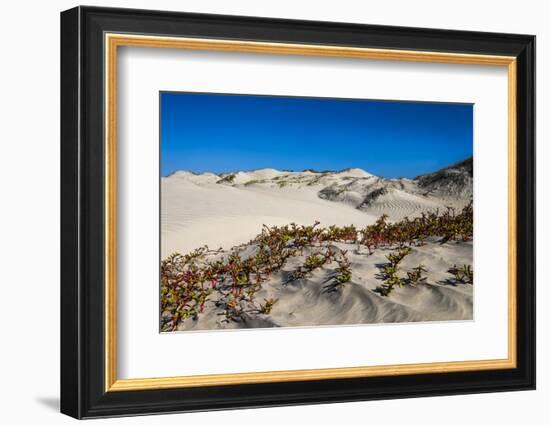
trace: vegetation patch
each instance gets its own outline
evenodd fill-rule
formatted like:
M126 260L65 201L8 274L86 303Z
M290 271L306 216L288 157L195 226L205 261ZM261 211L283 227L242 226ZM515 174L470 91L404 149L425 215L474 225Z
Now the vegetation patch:
M384 282L375 290L382 296L388 296L397 288L407 285L417 285L425 282L427 271L421 263L402 277L397 273L403 260L416 247L422 246L428 238L436 238L440 244L472 240L473 234L473 211L471 202L458 213L452 207L443 212L425 213L413 219L407 218L390 224L384 214L373 224L359 230L354 225L321 227L319 222L306 226L293 223L283 226L264 226L259 234L249 242L228 252L210 250L205 246L185 255L174 253L161 262L161 331L174 331L182 323L188 320L198 320L208 303L216 306L223 321L245 321L253 314L270 315L275 307L278 299L268 298L259 304L255 296L272 274L280 272L290 259L302 259L301 264L290 272L289 278L282 282L282 286L296 280L305 278L328 265L329 278L323 285L322 292L330 294L340 290L353 279L353 266L347 255L348 251L334 247L334 243L349 244L367 248L369 256L377 249L391 250L386 256L387 262L380 266L378 278ZM473 284L473 271L470 265L454 266L448 271L457 283ZM242 250L253 247L253 255L242 256Z
M237 174L229 174L220 179L221 180L216 181L217 184L231 184L234 182L236 175Z

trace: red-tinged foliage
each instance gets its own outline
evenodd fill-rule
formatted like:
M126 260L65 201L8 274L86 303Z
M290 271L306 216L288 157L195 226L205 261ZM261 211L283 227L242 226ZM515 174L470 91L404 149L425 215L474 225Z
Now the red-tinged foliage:
M255 255L243 259L237 250L232 250L228 256L208 261L212 253L222 257L223 251L211 251L205 246L185 255L174 253L161 262L161 330L166 331L176 330L179 324L189 319L197 320L215 293L217 306L222 308L227 321L245 320L246 314L261 311L269 315L275 302L246 309L245 306L255 305L255 295L271 274L280 270L290 258L304 255L304 249L314 250L283 284L309 276L316 270L334 262L338 264L329 284L324 287L325 292L331 293L340 289L352 279L352 268L345 251L337 251L330 246L334 243L353 244L366 247L370 255L378 248L397 250L387 255L388 263L382 267L380 277L385 283L376 290L382 295L389 295L394 288L409 283L414 285L423 281L422 273L426 271L422 266L417 267L404 278L397 277L398 264L410 251L410 247L423 245L427 238L439 238L440 243L471 240L473 235L473 210L471 202L458 215L452 207L443 212L425 213L413 219L406 218L394 223L388 222L388 217L383 215L373 224L361 229L350 226L321 228L318 221L310 226L300 226L294 223L283 226L264 226L261 232L246 245L256 247ZM473 283L473 273L469 265L449 272L460 282Z

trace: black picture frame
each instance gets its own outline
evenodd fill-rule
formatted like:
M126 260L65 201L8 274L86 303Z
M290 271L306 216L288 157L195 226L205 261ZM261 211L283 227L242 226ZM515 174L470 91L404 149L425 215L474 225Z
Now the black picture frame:
M90 7L77 7L61 13L61 412L76 418L82 418L322 403L535 389L535 37L530 35L504 34L260 18ZM356 47L515 56L517 60L517 292L517 367L512 369L288 382L111 392L105 392L104 291L104 189L105 183L104 144L104 36L106 32L176 36Z

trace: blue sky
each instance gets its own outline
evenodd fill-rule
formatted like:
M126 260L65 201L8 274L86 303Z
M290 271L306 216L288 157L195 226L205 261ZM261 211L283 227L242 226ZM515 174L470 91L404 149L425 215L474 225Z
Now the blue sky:
M176 170L187 170L195 172L221 172L267 168L283 170L338 170L346 168L361 168L376 175L387 177L412 177L441 168L471 156L473 151L473 107L469 104L458 104L341 99L161 92L161 174L165 176Z

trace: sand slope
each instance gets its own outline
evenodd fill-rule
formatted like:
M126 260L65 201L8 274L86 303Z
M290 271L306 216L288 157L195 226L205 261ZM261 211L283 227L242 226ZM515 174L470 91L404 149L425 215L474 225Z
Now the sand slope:
M355 224L358 228L374 222L376 217L345 204L332 202L319 198L315 189L311 187L298 188L292 187L274 188L259 186L235 186L212 183L209 176L199 183L192 179L171 176L162 180L161 213L161 254L162 258L174 252L186 253L206 244L213 248L222 247L226 249L248 241L261 231L262 225L283 225L292 222L299 224L312 224L316 219L324 225L344 225Z
M403 277L414 267L421 263L427 268L426 283L395 289L389 297L380 296L374 289L382 283L378 276L381 265L387 262L385 255L390 250L380 250L369 256L363 252L356 252L352 244L332 244L334 250L346 250L352 265L353 279L337 291L329 292L330 279L334 274L335 264L327 265L313 272L311 276L287 283L290 275L304 260L305 256L320 250L315 248L305 250L304 255L294 258L280 271L271 276L256 295L254 304L242 305L248 312L241 321L225 321L222 307L216 305L218 294L214 295L206 304L204 313L196 320L190 319L179 325L178 330L197 330L327 325L342 324L360 324L455 320L471 320L473 316L472 308L473 285L454 284L446 270L457 262L470 262L472 242L443 244L432 241L423 246L413 248L412 252L403 262L400 273ZM278 300L270 315L259 314L256 307L270 297ZM246 252L241 251L241 256L246 257Z
M310 224L317 220L323 225L355 225L359 228L371 223L382 214L388 215L391 220L399 220L406 216L412 217L427 211L444 210L446 206L461 208L471 200L471 179L462 171L449 167L439 172L414 179L386 179L375 176L361 169L348 169L337 172L317 172L313 171L293 172L266 169L217 175L212 173L196 174L180 170L161 180L161 254L163 258L173 252L184 253L206 244L213 248L222 247L226 249L247 241L258 233L263 225L282 225L294 222L301 224Z
M212 249L223 248L222 257L241 250L240 245L250 242L261 230L263 225L280 226L292 223L310 225L319 220L322 226L354 224L359 229L373 223L384 213L392 220L416 216L428 211L444 210L447 205L460 208L470 202L472 191L471 169L467 161L458 168L448 167L444 170L414 179L383 179L358 168L335 172L319 172L311 170L294 172L266 169L217 175L212 173L196 174L182 170L161 180L161 253L162 259L175 252L185 254L206 244ZM246 307L250 310L242 321L223 321L223 309L216 305L216 295L211 296L198 320L187 319L177 330L197 330L231 328L297 326L472 319L473 285L453 285L447 270L455 264L472 264L472 242L440 244L435 240L414 249L403 261L403 274L421 264L428 270L426 282L413 287L405 286L384 297L374 290L382 283L378 274L388 252L381 249L370 255L357 251L355 246L336 244L335 249L347 250L353 269L353 279L337 292L327 292L326 286L334 272L334 266L325 265L307 278L284 284L293 268L297 267L314 248L305 251L302 256L291 259L282 270L271 276L256 295L257 303ZM271 298L278 300L270 315L259 314L257 309L262 300Z

